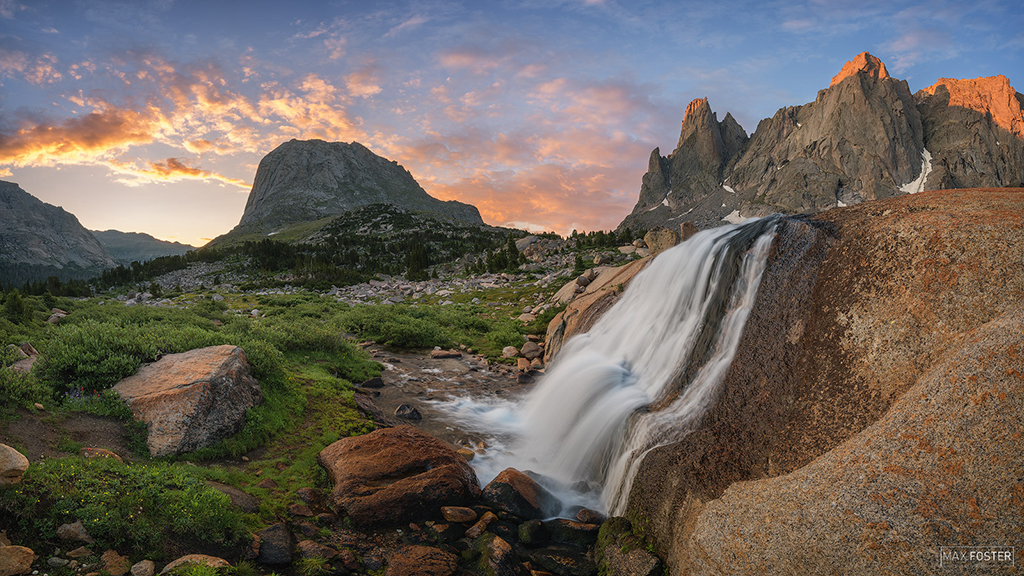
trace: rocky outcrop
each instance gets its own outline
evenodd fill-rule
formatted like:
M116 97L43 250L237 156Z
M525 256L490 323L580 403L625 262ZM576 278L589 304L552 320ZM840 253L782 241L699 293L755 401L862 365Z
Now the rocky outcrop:
M114 261L125 266L130 266L133 261L144 262L163 256L182 255L196 248L185 244L160 240L148 234L135 232L123 232L115 230L108 230L104 231L92 231L92 234L99 242Z
M883 62L865 51L846 64L827 89L819 91L816 100L805 105L782 108L772 117L761 121L749 140L730 115L718 124L705 98L696 100L688 105L678 146L667 158L654 149L635 208L618 227L645 230L659 224L673 229L685 218L703 229L775 212L792 214L812 212L925 190L970 187L1011 187L1024 185L1024 99L1003 76L970 80L942 80L912 96L906 81L891 78Z
M395 205L408 210L427 211L461 221L483 224L478 210L473 206L455 201L442 201L429 196L406 169L395 162L376 155L360 143L291 140L280 145L261 160L241 221L229 235L272 233L292 224L312 221L340 214L360 206L383 203Z
M244 424L246 410L260 404L263 399L262 391L252 373L243 350L237 346L223 345L193 350L179 354L170 354L153 363L142 366L137 373L123 380L113 387L131 409L136 420L144 422L148 425L147 442L151 455L155 457L185 453L210 445L239 431Z
M450 576L456 573L459 557L454 554L436 548L416 545L409 545L396 549L389 558L385 576Z
M587 285L585 291L569 302L565 310L559 313L549 322L546 333L543 362L546 366L551 362L564 343L573 335L588 331L602 314L615 304L632 278L649 264L653 257L647 257L619 267L606 267Z
M411 426L402 425L373 432L364 436L344 438L326 447L318 456L318 462L326 469L333 488L330 497L332 507L341 515L348 516L357 527L367 527L398 524L433 517L442 506L467 504L481 493L475 473L462 456L441 441Z
M1024 435L1024 398L1018 358L1024 338L1024 192L1021 188L927 192L825 212L812 218L783 220L752 311L720 395L697 430L680 442L655 449L646 456L632 486L629 511L675 573L939 573L938 547L995 544L1021 547L1024 543L1012 527L1024 523L1019 473L1024 467L1024 455L1012 444Z
M5 545L0 542L0 576L18 576L24 574L28 574L32 572L32 565L38 557L32 549L23 546Z
M482 492L483 501L494 508L524 519L539 519L549 517L557 513L561 506L560 500L524 473L512 468L507 468L491 481Z
M0 181L0 276L10 285L20 285L27 281L37 281L54 275L64 280L72 278L88 278L116 265L94 236L80 224L77 218L63 209L43 202L23 190L16 183Z

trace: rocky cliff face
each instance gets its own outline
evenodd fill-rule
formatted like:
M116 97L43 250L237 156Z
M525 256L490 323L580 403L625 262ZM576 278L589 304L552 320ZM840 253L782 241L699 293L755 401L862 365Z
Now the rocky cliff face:
M133 261L145 262L163 256L181 255L196 248L192 246L175 242L168 242L160 240L148 234L132 232L122 232L115 230L91 231L93 235L100 243L110 256L119 264L129 266Z
M780 109L772 118L762 120L750 139L729 115L719 124L705 99L696 100L688 106L678 147L666 158L654 149L636 207L619 226L643 229L656 225L676 226L687 219L702 229L772 212L805 213L931 189L1020 186L1024 177L1024 97L1013 89L1005 77L953 80L942 79L935 85L912 95L906 82L891 78L883 62L865 52L846 64L812 103Z
M360 143L325 142L320 140L301 141L291 140L278 147L261 160L240 224L229 234L246 233L271 233L290 225L340 214L359 206L387 202L409 210L429 211L463 221L483 223L476 207L455 201L441 201L429 196L401 165L376 155Z
M931 192L876 201L783 222L752 311L720 395L697 430L680 442L648 453L633 485L628 514L641 524L676 574L973 573L974 564L939 568L939 546L1022 545L1024 455L1017 444L1024 435L1024 384L1019 358L1024 344L1024 189L978 189Z
M27 281L40 280L52 275L65 280L72 278L88 278L116 265L94 236L80 224L76 217L59 207L44 203L23 190L15 183L0 181L0 277L3 283L18 286Z

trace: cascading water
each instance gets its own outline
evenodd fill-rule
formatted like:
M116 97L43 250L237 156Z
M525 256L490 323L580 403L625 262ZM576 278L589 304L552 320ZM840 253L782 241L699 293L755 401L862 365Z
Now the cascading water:
M508 466L532 470L545 477L543 482L566 500L619 513L624 509L630 485L641 460L654 447L677 441L694 429L713 401L733 357L765 267L778 216L703 231L662 254L634 278L624 295L588 332L569 339L538 386L521 403L485 404L465 399L442 406L465 427L513 434L508 450L475 462L482 481ZM600 488L600 502L584 494L594 486Z

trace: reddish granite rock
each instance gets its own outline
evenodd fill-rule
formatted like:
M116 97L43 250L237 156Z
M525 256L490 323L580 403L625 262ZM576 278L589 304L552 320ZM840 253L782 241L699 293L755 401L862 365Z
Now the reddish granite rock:
M318 456L318 462L325 468L334 487L328 501L341 514L348 515L358 527L405 523L435 516L441 506L465 504L480 494L475 473L462 456L441 441L411 426L404 425L373 432L364 436L344 438L325 448Z
M459 557L454 554L433 547L414 545L407 545L399 548L394 551L388 561L385 576L452 576L457 569Z
M548 517L555 513L560 505L559 500L547 490L525 474L513 468L507 468L486 486L482 494L483 500L489 505L496 509L504 511L524 519L531 519Z

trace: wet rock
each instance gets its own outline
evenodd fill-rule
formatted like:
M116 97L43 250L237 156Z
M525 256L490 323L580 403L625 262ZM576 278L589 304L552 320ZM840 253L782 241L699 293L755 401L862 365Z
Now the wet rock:
M296 545L296 550L300 558L316 558L330 560L338 556L339 552L333 548L316 542L311 540L303 540Z
M286 524L282 522L271 525L258 533L261 542L257 559L259 563L276 565L289 564L292 560L292 536Z
M442 516L447 522L466 523L473 522L477 519L478 515L472 508L455 506L442 506L441 511Z
M607 518L601 513L591 509L583 508L578 511L575 518L580 522L587 524L602 524Z
M401 418L409 420L421 420L422 416L417 408L409 404L402 404L395 409L395 416Z
M598 572L596 564L580 551L567 549L550 548L530 551L529 557L533 562L540 565L544 569L563 576L597 576ZM610 572L609 576L626 576L626 574Z
M535 520L528 520L519 525L517 538L520 543L526 546L533 547L545 546L550 538L547 529L541 521L534 519Z
M441 441L411 426L403 425L376 431L366 435L341 439L319 452L318 461L325 468L334 487L329 498L330 504L341 514L349 516L357 527L404 523L431 516L442 506L461 505L480 495L476 475L465 459Z
M634 534L630 521L623 517L613 517L603 523L599 531L597 545L595 549L598 566L602 573L630 576L660 576L664 570L660 559L648 551L642 538Z
M369 379L361 383L360 388L375 389L383 388L384 384L382 378L378 376Z
M558 518L551 520L545 521L544 524L550 535L551 540L558 543L579 547L589 547L596 543L600 526L596 524L587 524L562 518Z
M459 557L454 554L432 547L415 545L403 546L395 550L390 557L385 572L385 576L451 576L455 573L458 566Z
M476 538L485 532L490 524L498 520L498 517L492 512L489 511L484 513L482 517L472 526L465 533L466 537L471 539Z
M142 366L136 374L121 381L113 388L131 408L134 418L148 425L147 444L153 457L179 454L207 446L240 430L245 421L245 411L262 402L263 396L242 349L236 346L222 345L193 350L179 354L170 354L153 363Z
M493 574L497 576L527 576L528 572L514 551L513 547L504 539L491 533L485 533L474 541L472 550L477 556L476 563L479 570L485 574Z
M461 455L468 462L473 460L476 455L474 451L467 448L462 448L458 450L457 449L457 453Z
M560 505L558 498L525 474L513 468L507 468L486 486L482 494L483 501L497 510L502 510L524 519L544 518L551 515Z
M190 564L199 564L215 568L229 568L230 564L225 560L221 558L213 556L201 554L190 554L181 557L167 564L160 572L160 576L163 576L172 572L178 568Z
M13 448L4 444L0 444L0 486L11 485L20 483L25 472L29 466L29 462L27 458L19 452Z

